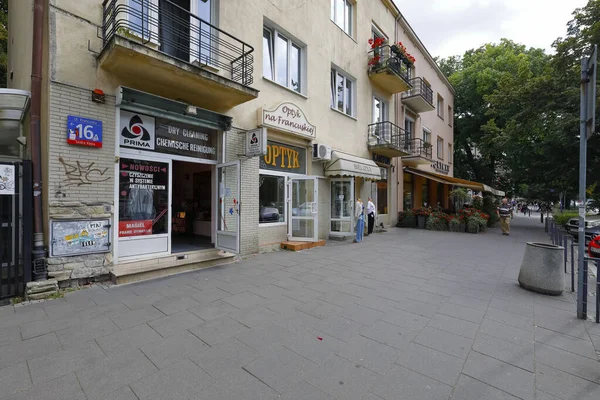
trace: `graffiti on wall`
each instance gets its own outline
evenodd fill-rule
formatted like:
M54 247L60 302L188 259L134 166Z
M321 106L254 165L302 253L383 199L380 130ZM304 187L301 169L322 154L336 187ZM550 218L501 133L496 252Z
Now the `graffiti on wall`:
M104 182L109 180L110 176L106 175L108 168L101 168L96 166L95 162L91 162L88 164L82 164L80 161L70 162L65 161L61 156L57 159L61 164L63 166L66 178L61 181L60 187L62 187L90 185Z

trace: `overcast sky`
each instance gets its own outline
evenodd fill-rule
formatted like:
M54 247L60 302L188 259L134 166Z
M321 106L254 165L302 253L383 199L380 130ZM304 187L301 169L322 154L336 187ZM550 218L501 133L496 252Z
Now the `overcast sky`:
M558 37L566 35L566 23L572 19L571 13L576 8L584 6L588 0L393 0L432 55L446 57L453 55L461 55L467 50L478 47L489 42L497 42L502 38L507 38L530 47L540 47L550 52L552 42Z

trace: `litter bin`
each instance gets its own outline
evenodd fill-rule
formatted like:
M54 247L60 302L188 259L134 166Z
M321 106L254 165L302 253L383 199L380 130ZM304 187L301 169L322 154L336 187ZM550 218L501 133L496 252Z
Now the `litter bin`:
M564 247L545 243L527 242L526 248L519 274L518 280L521 287L528 290L549 295L560 295L564 291L565 283L565 279L563 271L563 257Z

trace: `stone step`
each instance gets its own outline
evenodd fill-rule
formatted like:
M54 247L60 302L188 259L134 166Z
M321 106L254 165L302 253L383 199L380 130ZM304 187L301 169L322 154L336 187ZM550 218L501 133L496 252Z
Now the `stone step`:
M198 269L201 269L231 263L235 261L235 255L215 249L187 253L173 254L169 256L162 257L146 260L122 262L114 266L111 275L112 281L116 284L123 284L162 277Z

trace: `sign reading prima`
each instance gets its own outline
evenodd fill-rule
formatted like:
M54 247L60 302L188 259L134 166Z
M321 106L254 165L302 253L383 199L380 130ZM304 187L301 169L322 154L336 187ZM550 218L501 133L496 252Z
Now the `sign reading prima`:
M217 160L217 131L209 128L182 123L162 118L156 118L138 113L121 110L120 115L120 146L144 150L211 160Z
M266 126L273 129L294 134L305 138L316 139L316 126L312 125L307 119L303 111L296 105L289 102L281 104L273 110L259 109L258 116L258 125Z

